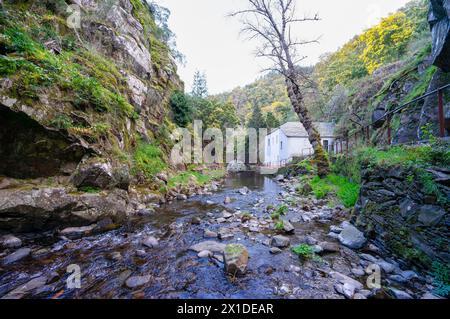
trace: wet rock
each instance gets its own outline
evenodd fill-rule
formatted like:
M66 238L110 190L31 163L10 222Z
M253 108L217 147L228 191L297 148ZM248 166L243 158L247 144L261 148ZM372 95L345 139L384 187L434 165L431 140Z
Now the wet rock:
M438 224L445 215L446 211L442 208L438 206L429 205L425 205L421 207L420 208L419 212L418 221L421 223L425 226L434 226Z
M113 169L110 163L95 160L91 160L84 163L81 163L71 178L71 182L78 188L85 187L96 187L102 189L109 189L115 187L116 183L113 173Z
M149 275L145 275L147 276L137 276L129 277L125 282L126 286L131 289L140 287L146 284L151 280L151 276Z
M178 194L177 197L177 199L183 201L187 200L187 196L183 194Z
M227 166L227 171L235 173L242 172L246 171L247 170L247 166L243 163L238 161L231 161Z
M295 230L294 226L288 221L287 220L283 220L283 231L288 234L290 234L294 232Z
M92 226L78 227L72 227L66 228L59 232L60 235L73 240L82 238L83 237L92 235L94 228L95 230L96 225L90 225Z
M343 231L339 234L338 238L341 243L343 245L353 249L358 249L362 248L365 244L367 239L363 236L365 235L355 227L352 225L345 225L347 226L343 228Z
M356 287L353 285L347 282L342 285L342 294L348 299L352 299L355 293L355 291Z
M388 288L389 293L393 295L396 299L413 299L413 297L409 294L404 291L393 288Z
M75 194L69 193L65 188L39 188L30 190L24 189L0 190L0 228L16 232L24 232L43 231L53 229L57 227L65 227L74 225L79 226L84 226L93 224L105 218L110 218L117 223L121 223L126 219L128 209L127 202L128 194L122 190L116 190L109 192L90 194Z
M226 222L227 220L225 218L221 217L216 219L217 223L221 224Z
M379 260L375 257L369 254L359 254L360 258L361 258L372 263L377 263L378 261Z
M246 273L249 257L248 251L247 251L246 247L240 244L230 244L225 247L224 251L224 255L225 271L232 275L243 275Z
M226 219L228 219L234 216L233 215L233 214L230 213L226 211L223 211L222 213L222 217Z
M24 284L16 288L1 298L2 299L21 299L34 290L44 286L47 282L47 278L43 276L42 276L35 278Z
M238 193L240 193L241 195L245 195L244 196L249 194L250 191L249 190L247 187L244 187L240 189L239 188Z
M227 196L226 198L225 196L224 203L225 205L226 203L226 205L231 203L232 202L231 198Z
M353 274L358 277L361 277L365 275L366 274L363 268L354 268L352 269L351 270L352 274Z
M219 235L215 232L209 230L205 230L204 233L204 238L217 238L218 236Z
M21 260L27 257L31 254L31 249L29 248L21 248L7 256L3 259L2 263L3 265L7 265L12 264Z
M271 249L270 247L270 253L274 255L279 254L283 251L282 250L276 247L272 247Z
M341 273L334 271L332 271L328 273L331 277L337 280L342 284L346 284L346 283L354 287L356 292L362 289L363 289L363 285L359 282L354 279L347 276Z
M444 298L435 295L430 292L428 292L424 294L421 298L421 299L428 300L438 299L442 299Z
M318 244L322 249L323 253L335 253L340 251L340 248L338 244L336 243L326 242L322 242Z
M207 200L206 203L208 205L215 205L215 202L211 201L212 200Z
M338 226L333 225L331 226L330 227L330 232L338 234L342 232L343 228L342 228Z
M202 220L200 219L202 218L197 217L193 217L192 219L191 217L190 223L193 225L200 225Z
M396 268L396 266L392 264L382 260L380 261L377 262L377 263L382 269L385 273L389 274L394 272Z
M1 237L0 238L0 247L5 248L18 248L22 246L22 241L18 238L12 235L5 235Z
M112 252L109 257L111 260L118 261L122 260L123 258L122 254L119 252Z
M136 255L139 257L145 257L147 254L145 250L139 249L140 250L136 250Z
M277 175L275 179L275 180L279 182L283 182L285 179L283 175Z
M142 242L143 245L149 248L154 248L158 246L159 244L159 243L158 239L152 236L148 236L150 237L145 238Z
M207 250L213 252L223 253L224 249L225 249L226 245L218 242L212 241L205 241L194 245L189 248L189 250L192 250L198 253Z
M368 298L364 295L360 293L355 293L353 297L353 299L355 299L364 300Z
M282 248L289 247L290 243L290 239L287 237L279 235L275 236L274 236L271 241L271 246Z
M212 252L208 250L204 250L204 251L199 252L197 256L200 258L208 258L214 255L213 254Z
M218 238L221 240L230 240L230 239L234 238L234 234L232 232L229 228L221 228L218 233Z

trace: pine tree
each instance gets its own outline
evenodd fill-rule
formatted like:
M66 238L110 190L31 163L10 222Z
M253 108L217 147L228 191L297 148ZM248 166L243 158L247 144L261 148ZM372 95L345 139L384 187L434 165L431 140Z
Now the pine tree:
M254 128L258 129L259 128L263 128L267 127L266 122L262 113L261 110L257 104L254 104L253 108L253 112L251 117L248 123L248 127L250 128Z
M275 116L272 112L268 112L266 118L266 122L267 128L278 128L280 126L280 122Z
M194 75L194 79L193 84L191 95L195 97L204 98L206 98L208 95L207 81L205 73L201 73L200 71L196 71Z

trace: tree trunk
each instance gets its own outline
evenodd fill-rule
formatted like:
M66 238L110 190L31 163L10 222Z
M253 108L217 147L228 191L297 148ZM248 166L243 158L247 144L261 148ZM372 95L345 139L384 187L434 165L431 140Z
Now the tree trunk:
M327 155L322 147L321 138L319 133L314 126L310 117L308 111L304 105L303 101L303 97L301 93L298 85L295 81L288 77L286 79L286 83L289 97L295 111L308 134L308 138L313 148L314 152L314 160L317 167L318 174L320 177L324 177L329 174L330 170L329 161Z

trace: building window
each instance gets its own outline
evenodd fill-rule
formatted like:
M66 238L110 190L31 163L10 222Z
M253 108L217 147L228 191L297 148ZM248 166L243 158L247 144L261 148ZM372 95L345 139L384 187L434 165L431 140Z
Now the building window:
M282 151L283 147L283 142L281 140L280 144L280 148Z
M323 142L323 146L326 152L327 151L328 153L329 149L329 142L328 140L324 140Z

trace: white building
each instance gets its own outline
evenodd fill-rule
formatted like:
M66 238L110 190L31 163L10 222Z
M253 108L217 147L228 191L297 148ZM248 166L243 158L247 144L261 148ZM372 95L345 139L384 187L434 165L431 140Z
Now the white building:
M265 160L264 162L266 166L283 166L291 161L295 157L305 157L313 154L313 149L308 139L308 135L303 125L299 122L289 122L279 127L281 128L272 131L265 139ZM335 125L334 123L314 122L314 126L319 132L321 136L321 140L325 150L329 152L334 152L334 147L335 137L334 133Z

